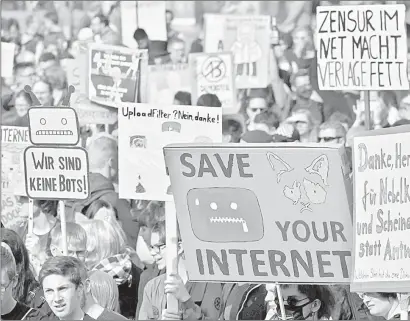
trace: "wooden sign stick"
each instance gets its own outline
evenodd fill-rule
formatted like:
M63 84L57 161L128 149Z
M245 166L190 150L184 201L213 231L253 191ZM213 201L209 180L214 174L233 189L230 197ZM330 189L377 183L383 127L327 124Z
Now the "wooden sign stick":
M60 200L58 203L59 209L60 218L61 226L62 240L63 254L68 257L67 235L66 227L66 223L65 206L64 201Z
M364 95L365 111L365 124L366 130L370 130L372 129L371 122L370 102L370 94L368 90L364 91Z
M281 291L280 285L277 282L276 286L277 294L280 308L282 320L286 320L286 310L285 312L283 297Z
M34 208L33 199L29 198L29 207L28 224L28 234L33 234L34 224Z
M403 320L408 320L409 312L409 297L410 297L409 293L403 293L399 294L400 305L401 311L401 315L400 319Z
M166 230L166 271L167 278L168 280L171 274L178 274L178 248L177 219L175 205L172 201L170 202L165 202ZM179 313L179 303L175 296L171 294L167 294L167 310L171 313Z

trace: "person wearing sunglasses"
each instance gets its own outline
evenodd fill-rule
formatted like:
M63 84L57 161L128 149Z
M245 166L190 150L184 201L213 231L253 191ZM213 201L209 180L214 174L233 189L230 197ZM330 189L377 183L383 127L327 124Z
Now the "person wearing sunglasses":
M323 143L342 144L344 145L346 141L346 130L342 123L341 123L337 121L327 121L320 125L319 130L318 139L319 137L319 142Z
M299 320L330 320L333 308L335 304L335 299L333 293L329 287L324 285L319 285L285 284L280 286L284 302L284 306L286 313L286 319ZM277 298L275 298L276 302L275 303L278 308L280 306Z
M1 245L1 306L1 320L40 320L44 316L37 310L29 307L22 303L17 301L13 296L13 289L17 286L18 278L15 259L9 246L2 242Z
M401 314L401 310L399 301L397 293L389 293L373 292L374 293L367 292L364 293L358 293L359 297L362 298L364 303L372 316L385 318L383 319L388 320L400 320Z
M218 283L203 283L189 282L185 262L185 255L181 243L181 239L178 232L178 266L177 274L172 274L168 279L165 273L149 281L144 288L143 298L139 312L138 320L197 320L208 318L217 320L220 314L222 293L222 285ZM167 251L165 228L165 221L161 221L154 225L151 232L151 251L159 269L165 269L166 265L166 249ZM167 294L171 294L178 300L179 306L179 310L177 314L167 308Z

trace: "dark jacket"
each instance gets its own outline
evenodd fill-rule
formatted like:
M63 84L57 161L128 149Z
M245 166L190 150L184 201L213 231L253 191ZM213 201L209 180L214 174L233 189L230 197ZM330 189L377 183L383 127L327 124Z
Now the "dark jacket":
M80 212L84 215L91 204L93 202L100 199L105 201L112 205L117 211L119 221L122 223L122 227L127 236L128 245L134 249L135 249L139 231L139 223L132 218L130 205L126 200L120 199L118 193L115 192L114 186L111 181L102 175L97 173L89 173L90 191L90 196L86 200L78 202L66 202L66 210L73 214L76 212Z

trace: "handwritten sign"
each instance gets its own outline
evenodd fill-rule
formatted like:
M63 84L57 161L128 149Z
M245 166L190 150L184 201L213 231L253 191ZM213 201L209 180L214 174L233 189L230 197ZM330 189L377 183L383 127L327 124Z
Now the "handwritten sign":
M320 90L409 90L407 75L407 41L405 25L405 5L401 5L331 6L319 7L317 13L318 78Z
M88 87L90 100L99 104L118 108L118 104L122 102L136 102L141 99L142 91L146 91L146 83L141 75L146 74L148 65L148 50L138 50L121 47L96 44L92 44L89 48L90 52L89 60L90 58L89 82Z
M1 77L6 77L4 78L13 77L14 56L15 52L15 44L13 43L1 42Z
M2 193L7 193L24 196L26 195L24 176L24 167L23 154L25 148L31 145L30 141L28 128L23 127L5 126L1 126L1 167L2 171L1 180L2 185L1 187Z
M87 153L84 149L77 147L67 147L61 148L55 147L29 146L24 153L25 177L27 194L30 198L35 199L84 200L89 196L88 161L88 157Z
M353 285L358 282L357 289L386 290L405 292L410 291L410 243L409 239L410 223L410 147L408 143L410 138L410 132L397 133L362 137L354 137L354 156L355 210L354 235L355 239L354 250L354 268Z
M6 228L11 229L17 231L27 220L28 211L23 211L22 205L19 200L19 197L12 194L1 193L1 221Z
M191 85L190 72L188 64L166 64L164 65L155 65L149 66L148 83L148 103L153 104L157 104L172 105L173 103L175 94L179 91L191 92Z
M191 106L173 106L138 104L125 104L119 110L118 118L119 122L119 198L169 201L173 200L170 182L166 170L163 153L163 147L171 143L196 142L222 142L222 109Z
M144 29L147 33L150 40L161 41L167 41L166 16L166 1L138 1L138 28Z
M231 109L236 107L236 98L235 81L233 77L233 69L232 53L218 53L216 54L189 54L189 62L192 75L192 101L195 103L201 95L208 93L217 95L222 104L222 107L226 109Z
M270 40L270 16L261 16L214 15L209 14L204 15L205 21L205 45L204 52L209 53L228 51L233 53L234 71L234 75L236 83L236 88L240 89L251 88L263 88L267 86L268 82Z
M191 281L240 282L263 283L267 282L304 283L347 283L350 279L352 236L352 226L348 197L349 185L340 169L344 167L341 155L343 150L314 144L304 145L287 143L274 146L234 146L178 145L165 147L165 160L170 175L189 276Z

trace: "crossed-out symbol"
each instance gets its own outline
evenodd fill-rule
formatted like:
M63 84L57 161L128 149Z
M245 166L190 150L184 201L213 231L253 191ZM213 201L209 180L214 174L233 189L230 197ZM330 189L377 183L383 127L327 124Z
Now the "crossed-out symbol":
M202 74L205 79L210 82L217 82L224 78L226 74L226 65L224 61L220 58L218 57L208 57L204 62L202 66Z

